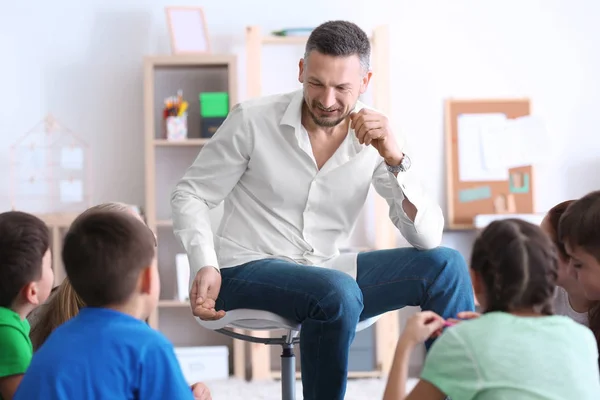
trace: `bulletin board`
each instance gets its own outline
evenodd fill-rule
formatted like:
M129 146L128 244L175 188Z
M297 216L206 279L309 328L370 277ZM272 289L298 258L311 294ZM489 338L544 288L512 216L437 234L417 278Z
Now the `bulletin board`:
M490 166L490 159L500 160L511 151L498 145L498 151L494 154L494 147L488 144L485 152L482 147L482 137L483 125L492 130L496 123L500 124L502 120L513 119L530 115L530 103L528 99L465 100L447 99L445 106L445 124L447 187L447 229L474 229L474 217L481 214L529 214L534 212L533 167L529 165L507 168Z

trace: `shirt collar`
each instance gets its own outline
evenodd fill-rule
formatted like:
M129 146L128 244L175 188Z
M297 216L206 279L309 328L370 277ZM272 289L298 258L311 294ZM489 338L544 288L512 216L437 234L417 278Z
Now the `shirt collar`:
M296 129L300 127L301 119L301 115L302 105L304 100L303 95L303 90L301 89L292 93L290 101L280 121L280 125L287 125Z
M303 90L301 89L291 93L290 101L280 121L280 125L286 125L293 128L296 137L299 143L301 143L309 138L303 138L301 126L301 120L302 106L304 101ZM345 143L349 146L344 157L346 161L362 151L366 146L359 143L353 129L349 128ZM361 101L358 100L353 111L357 112L366 107ZM310 144L306 144L307 150Z

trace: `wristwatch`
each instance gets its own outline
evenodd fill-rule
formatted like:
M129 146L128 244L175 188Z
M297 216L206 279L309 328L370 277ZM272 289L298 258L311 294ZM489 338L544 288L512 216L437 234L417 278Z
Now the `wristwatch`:
M409 170L411 165L411 161L407 154L403 154L403 157L399 165L395 166L390 166L390 165L386 163L386 166L389 172L396 174L400 172L405 172Z

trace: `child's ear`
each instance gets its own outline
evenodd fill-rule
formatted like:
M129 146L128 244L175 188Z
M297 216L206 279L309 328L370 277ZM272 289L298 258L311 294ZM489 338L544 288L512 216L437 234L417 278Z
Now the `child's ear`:
M39 291L38 287L36 282L30 282L24 286L21 291L22 298L23 298L25 302L35 305L39 305L40 303L38 295Z
M154 278L152 271L152 267L148 266L141 271L141 277L140 275L141 283L141 293L144 294L150 294L152 286L152 281Z

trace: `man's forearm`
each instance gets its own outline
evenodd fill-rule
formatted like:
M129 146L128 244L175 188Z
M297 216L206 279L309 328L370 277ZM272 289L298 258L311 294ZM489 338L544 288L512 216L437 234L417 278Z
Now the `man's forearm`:
M415 205L406 198L402 201L402 207L404 211L410 220L414 222L417 213L417 209ZM401 154L384 160L386 164L393 167L397 167L401 164L405 154ZM397 178L399 172L393 172L393 175Z

